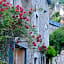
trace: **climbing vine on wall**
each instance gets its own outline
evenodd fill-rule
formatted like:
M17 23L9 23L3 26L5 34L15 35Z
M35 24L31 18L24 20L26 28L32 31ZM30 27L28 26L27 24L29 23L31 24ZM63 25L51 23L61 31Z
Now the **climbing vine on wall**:
M23 9L24 8L19 5L16 5L15 7L11 4L8 2L5 1L7 0L3 0L1 1L0 2L0 45L3 41L5 44L6 45L2 48L6 48L4 47L7 46L7 44L9 44L9 40L12 39L12 40L16 37L23 38L27 41L33 44L31 45L35 47L36 45L37 47L37 42L42 42L41 35L37 33L36 28L36 26L31 24L31 23L30 19L32 14L34 13L32 12L36 12L36 9L32 9L32 8L26 11ZM14 51L13 45L9 45L8 46L13 50L11 51ZM14 43L18 43L21 41L18 40ZM39 10L41 11L43 9L40 8ZM5 50L4 51L5 53Z

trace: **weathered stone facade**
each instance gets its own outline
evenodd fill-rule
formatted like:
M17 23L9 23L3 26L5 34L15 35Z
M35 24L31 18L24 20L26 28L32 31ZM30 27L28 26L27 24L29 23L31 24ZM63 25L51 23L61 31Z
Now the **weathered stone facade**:
M48 7L47 0L14 0L14 3L13 2L13 0L10 0L11 3L15 5L16 6L18 4L22 6L25 10L27 9L34 8L38 9L41 8L43 9L42 12L38 11L37 9L36 13L35 11L32 17L31 18L31 23L37 26L37 28L36 28L39 34L40 33L42 36L42 40L43 40L42 44L45 43L45 44L48 48L49 42L49 11ZM19 44L21 43L17 44L20 46L22 45L22 47L27 47L28 51L27 52L27 56L26 60L27 58L27 63L25 64L41 64L42 61L42 64L43 64L43 58L41 62L41 56L42 56L36 49L35 53L34 51L30 49L30 46L27 46L26 41L25 43L21 44L23 43ZM45 54L43 54L44 58L44 64L45 64ZM46 12L47 13L44 12L45 10Z
M49 34L50 34L57 29L58 29L58 27L53 25L49 24Z

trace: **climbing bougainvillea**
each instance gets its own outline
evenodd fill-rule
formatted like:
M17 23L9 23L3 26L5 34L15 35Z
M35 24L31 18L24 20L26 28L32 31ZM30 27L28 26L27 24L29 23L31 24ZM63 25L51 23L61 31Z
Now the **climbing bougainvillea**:
M48 50L48 49L43 43L43 45L39 47L39 51L42 53L46 53Z
M0 41L5 41L3 40L8 41L6 39L10 38L9 39L11 38L12 39L16 37L24 38L25 40L31 43L32 43L33 46L37 46L37 42L42 42L41 35L37 33L36 28L36 26L31 24L31 23L30 19L32 14L34 13L32 12L36 12L36 9L33 9L31 8L27 11L24 10L23 7L19 6L21 5L16 5L14 8L13 5L8 2L5 1L7 0L4 0L0 1L0 19L1 17L0 26ZM21 40L17 40L16 43L19 43L20 41ZM12 48L13 51L14 49L12 46L12 45L9 46Z

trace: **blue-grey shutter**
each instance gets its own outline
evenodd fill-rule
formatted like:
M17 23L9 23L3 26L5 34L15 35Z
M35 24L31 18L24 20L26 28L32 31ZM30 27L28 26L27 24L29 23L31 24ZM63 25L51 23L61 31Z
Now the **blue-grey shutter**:
M14 53L15 55L15 51L12 50L13 47L15 50L15 43L12 41L10 41L10 45L13 45L12 49L10 46L9 51L9 64L14 64L14 60L15 56Z

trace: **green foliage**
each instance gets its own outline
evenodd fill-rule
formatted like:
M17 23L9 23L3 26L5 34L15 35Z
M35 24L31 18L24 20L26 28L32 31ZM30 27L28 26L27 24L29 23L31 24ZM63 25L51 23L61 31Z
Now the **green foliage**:
M34 39L35 41L35 38L33 39L31 34L29 33L32 32L33 34L33 35L37 36L37 31L35 29L37 28L33 27L33 25L31 23L30 19L33 12L37 11L35 10L37 9L33 10L35 9L31 9L26 11L19 5L18 5L15 7L11 6L13 5L8 4L7 6L3 6L3 4L5 3L6 5L6 2L2 2L4 3L2 4L0 4L1 5L0 8L1 10L3 8L5 10L3 11L4 10L1 11L0 12L0 20L1 18L0 25L0 41L5 40L3 39L8 38L12 37L10 38L17 37L23 38L27 39L27 37L30 41L31 43ZM37 10L41 11L44 9L40 8ZM7 8L7 9L6 10L6 8ZM24 14L24 12L25 12L25 13ZM1 17L1 15L2 15L2 16ZM30 34L30 35L29 36L29 34ZM31 38L32 39L30 39L30 38Z
M64 45L64 27L62 27L58 29L51 34L50 33L50 38L49 39L50 45L54 46L55 49L57 53L60 53L61 50Z
M53 16L53 17L57 17L60 16L59 12L55 12Z
M55 12L53 16L52 15L52 20L58 22L60 22L61 18L60 14L58 13L60 12Z
M60 4L64 4L64 0L57 0Z
M60 22L61 18L61 16L57 16L59 17L52 17L52 20L56 22Z
M53 9L54 9L55 1L53 0L51 0L51 3L50 8Z
M46 55L51 58L51 57L55 57L56 56L56 52L54 48L51 46L50 47L49 45L48 50Z
M3 61L0 60L0 64L9 64L7 62Z
M31 17L34 11L35 13L36 11L36 9L29 8L31 9L27 10L24 10L20 5L16 5L14 8L13 5L12 5L8 2L3 2L3 0L2 0L2 4L0 0L0 49L4 51L4 53L1 52L3 51L0 51L1 61L2 59L3 61L2 56L4 57L4 60L7 55L3 54L6 53L8 51L7 47L8 49L8 46L9 46L11 50L10 50L13 54L14 50L14 49L13 45L8 45L9 43L11 40L15 42L13 43L17 43L16 44L21 42L22 39L25 38L23 39L29 43L27 44L32 46L30 47L34 46L32 47L36 47L36 43L39 42L39 43L42 42L41 35L37 33L36 28L35 24L34 26L32 22L31 24ZM44 9L41 8L37 9L37 10L41 11L40 12ZM20 37L16 40L14 38L16 37ZM34 41L35 41L35 43L31 43ZM6 64L4 61L3 64ZM37 38L38 36L38 40ZM3 44L5 45L2 45Z

